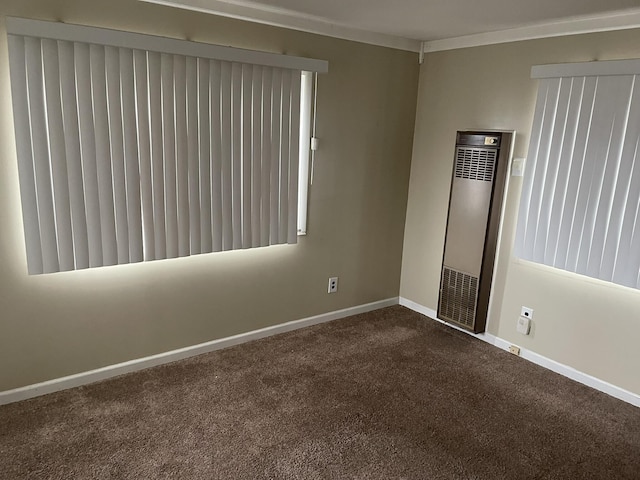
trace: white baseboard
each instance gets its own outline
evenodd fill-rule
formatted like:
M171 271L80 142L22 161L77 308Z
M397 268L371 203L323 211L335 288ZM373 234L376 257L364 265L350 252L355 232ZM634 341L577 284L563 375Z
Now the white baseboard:
M438 319L436 311L402 297L388 299L326 313L212 341L93 370L6 391L0 392L0 405L7 404L103 380L120 375L168 363L274 335L394 305L399 304L439 322L504 350L508 350L512 343L488 333L475 334ZM543 367L636 406L640 407L640 395L626 390L521 347L520 356L525 359Z
M334 320L398 304L398 297L388 299L348 308L264 328L167 352L146 357L35 384L6 391L0 392L0 405L7 404L63 390L96 382L120 375L164 364L259 339Z
M640 407L640 395L634 393L592 376L534 352L520 347L520 357L583 384L600 391L638 407ZM503 339L487 333L475 334L451 324L437 318L437 312L434 310L402 297L399 298L399 304L455 329L470 335L497 347L507 351L513 343Z

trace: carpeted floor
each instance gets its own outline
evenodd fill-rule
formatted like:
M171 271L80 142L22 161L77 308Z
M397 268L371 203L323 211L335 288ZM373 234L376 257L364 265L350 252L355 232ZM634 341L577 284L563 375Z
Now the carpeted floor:
M0 479L29 479L548 479L640 479L640 410L397 306L265 339L121 377L0 408Z

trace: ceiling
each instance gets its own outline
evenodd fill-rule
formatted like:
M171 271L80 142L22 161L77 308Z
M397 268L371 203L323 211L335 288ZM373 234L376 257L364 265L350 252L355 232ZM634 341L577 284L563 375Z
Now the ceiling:
M141 0L176 6L271 24L347 38L360 36L361 41L389 45L412 50L423 41L436 43L443 40L509 30L550 30L558 31L564 28L570 33L598 30L597 25L604 24L600 30L634 27L640 25L640 0L278 0ZM578 31L571 32L575 25L579 25Z

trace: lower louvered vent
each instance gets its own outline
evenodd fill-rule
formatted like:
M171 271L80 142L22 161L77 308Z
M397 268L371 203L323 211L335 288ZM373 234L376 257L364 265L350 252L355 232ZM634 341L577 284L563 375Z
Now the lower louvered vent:
M474 325L476 311L478 290L478 278L472 276L465 273L444 267L443 271L440 298L439 313L440 317L444 320L470 327Z

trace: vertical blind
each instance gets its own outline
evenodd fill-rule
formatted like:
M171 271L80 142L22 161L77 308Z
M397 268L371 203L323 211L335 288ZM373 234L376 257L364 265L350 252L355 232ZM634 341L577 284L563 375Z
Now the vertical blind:
M634 288L640 288L640 160L637 155L640 144L640 76L632 73L638 63L594 62L601 65L588 66L602 71L592 75L582 67L550 66L533 71L541 77L539 87L518 219L515 253L520 258ZM614 74L621 65L625 74Z
M47 38L11 33L9 39L11 81L28 267L29 273L44 273L183 256L219 251L296 242L300 124L301 70L89 42Z

